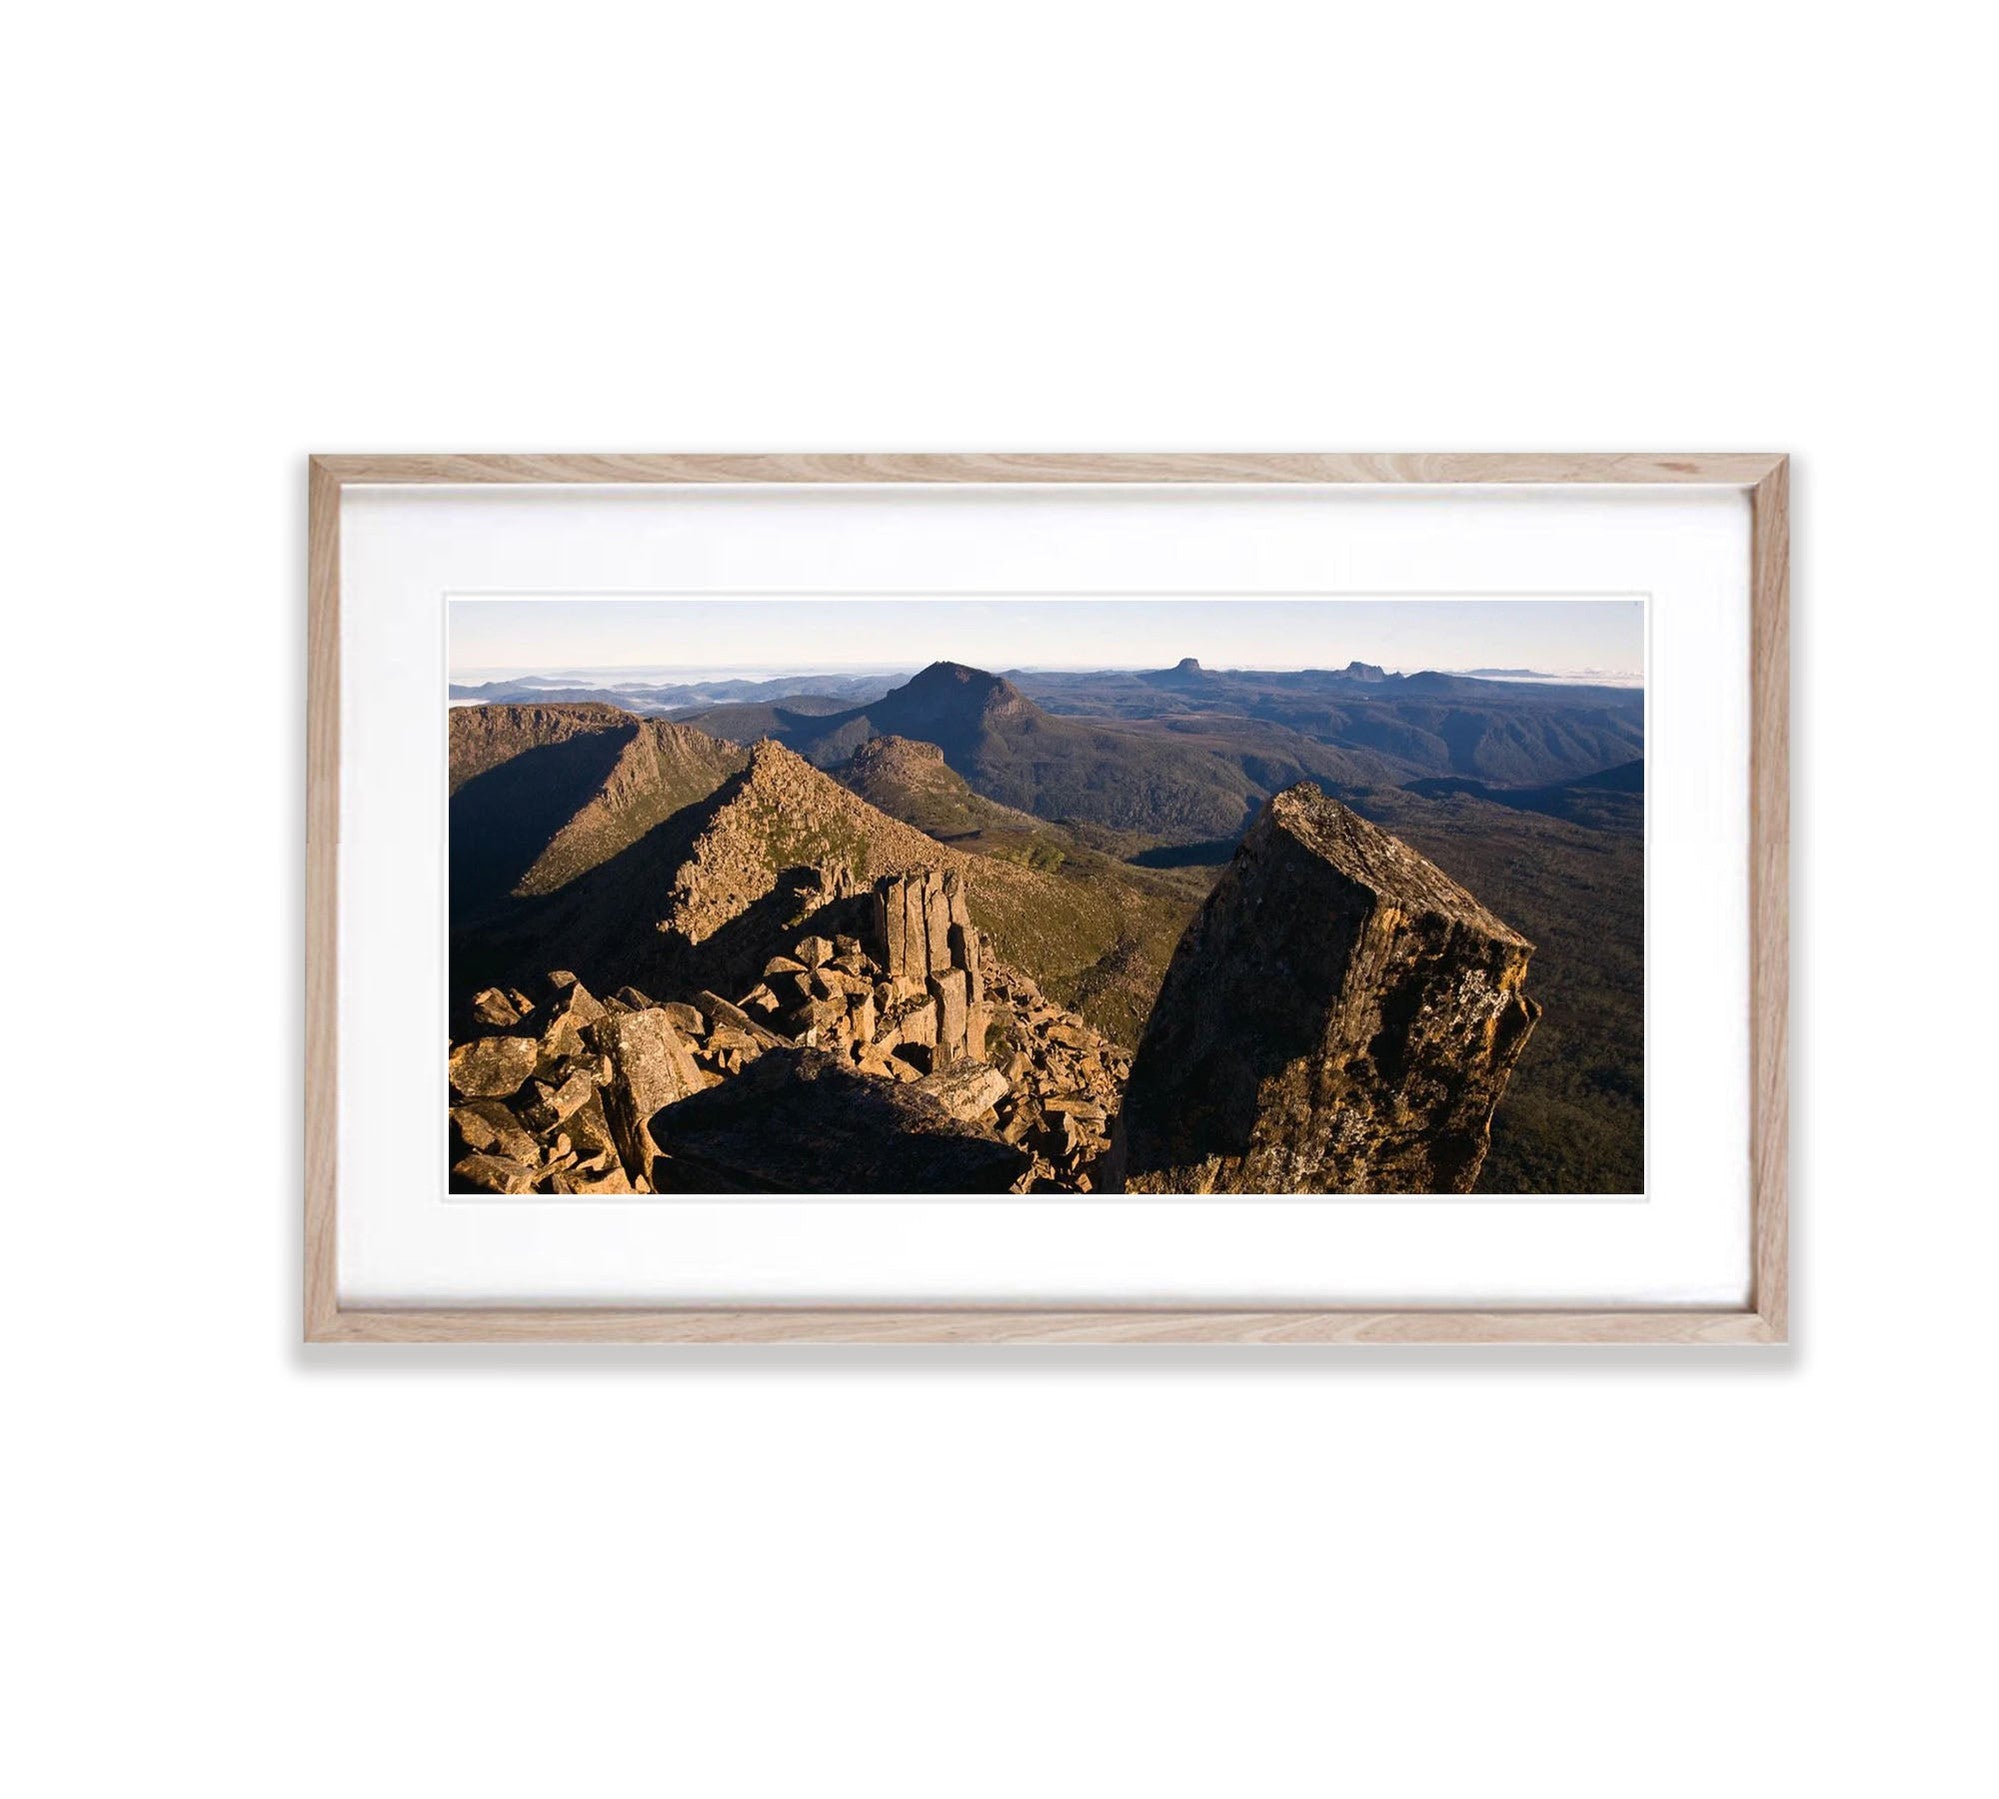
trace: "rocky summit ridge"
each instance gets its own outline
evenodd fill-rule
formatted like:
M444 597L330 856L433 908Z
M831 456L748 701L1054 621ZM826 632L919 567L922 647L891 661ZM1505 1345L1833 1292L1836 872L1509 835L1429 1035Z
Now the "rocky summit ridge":
M676 878L664 930L724 937L755 965L725 991L687 976L663 998L630 983L599 997L570 969L474 994L471 1025L450 1052L455 1190L588 1196L648 1192L1468 1192L1477 1176L1493 1113L1539 1011L1522 990L1533 947L1422 856L1306 783L1268 801L1176 953L1134 1060L999 956L975 918L973 879L992 865L954 853L837 788L791 753L766 742L730 782Z
M580 1195L730 1191L1091 1192L1129 1059L1075 1016L1045 1000L1031 978L995 962L967 910L962 875L933 867L859 886L843 862L814 869L800 933L764 963L760 978L733 1000L706 988L666 1001L628 985L600 1000L570 971L551 971L532 992L489 987L474 998L477 1031L451 1050L454 1191Z
M675 876L658 928L699 944L775 889L785 869L842 863L852 872L873 875L937 867L963 878L971 861L871 806L773 739L753 744L746 769L717 793L713 808Z

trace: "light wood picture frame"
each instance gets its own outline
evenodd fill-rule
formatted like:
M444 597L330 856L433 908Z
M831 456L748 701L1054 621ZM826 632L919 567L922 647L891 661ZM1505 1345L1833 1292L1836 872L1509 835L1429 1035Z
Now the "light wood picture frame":
M619 455L323 455L309 461L303 1333L309 1343L397 1342L778 1343L1296 1343L1782 1344L1788 1340L1788 752L1789 458L1780 454L1281 454ZM338 888L341 829L341 510L343 494L372 486L436 484L1299 484L1706 485L1742 489L1751 507L1748 972L1751 1291L1741 1310L1611 1309L1484 1310L937 1308L345 1308L339 1301L337 1255Z

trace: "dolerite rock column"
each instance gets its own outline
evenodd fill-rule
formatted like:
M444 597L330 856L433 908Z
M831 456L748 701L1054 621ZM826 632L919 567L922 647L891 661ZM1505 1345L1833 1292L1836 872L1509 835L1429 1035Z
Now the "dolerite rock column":
M1540 1008L1521 991L1533 947L1423 857L1305 782L1269 800L1176 952L1133 1065L1114 1144L1110 1174L1130 1191L1462 1193L1472 1189L1489 1144L1490 1121Z
M930 1048L939 1069L962 1059L983 1061L988 1020L978 935L969 918L961 875L933 869L878 880L874 891L871 953L885 972L891 992L880 1009L899 1022L898 1041L913 1048Z

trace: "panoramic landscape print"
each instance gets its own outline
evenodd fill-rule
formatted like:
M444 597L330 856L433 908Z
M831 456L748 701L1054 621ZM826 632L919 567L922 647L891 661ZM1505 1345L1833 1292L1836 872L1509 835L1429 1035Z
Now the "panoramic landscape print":
M449 1189L471 1195L1138 1194L1618 1195L1643 1192L1644 606L1634 599L576 598L449 601Z

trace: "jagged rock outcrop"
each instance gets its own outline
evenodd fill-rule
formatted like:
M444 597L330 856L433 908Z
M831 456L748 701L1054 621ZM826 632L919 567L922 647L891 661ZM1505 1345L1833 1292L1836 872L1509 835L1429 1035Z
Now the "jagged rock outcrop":
M1540 1009L1520 991L1533 947L1430 862L1306 782L1268 801L1176 953L1130 1073L1108 1173L1128 1190L1166 1192L1469 1192L1486 1153L1491 1116Z
M611 1063L611 1078L604 1085L604 1109L628 1179L647 1174L657 1149L646 1132L646 1120L662 1107L701 1090L703 1082L687 1044L664 1008L652 1006L609 1014L590 1027L589 1043ZM590 1097L591 1080L579 1074L584 1088L565 1112L560 1101L573 1093L572 1081L543 1098L550 1124L561 1122Z
M903 1041L933 1045L932 1063L937 1067L984 1058L987 1021L979 935L970 922L962 877L955 871L930 870L904 877L886 877L875 885L870 917L871 945L890 991L875 995L882 1023L906 1033L914 1020L916 1034L904 1036Z
M871 1087L908 1089L907 1103L844 1082L784 1103L801 1106L827 1155L850 1127L935 1134L923 1120L938 1112L986 1149L882 1148L819 1173L812 1191L983 1191L1000 1170L1017 1191L1093 1191L1127 1058L1077 1016L1047 1002L1031 981L999 964L969 915L961 870L933 865L861 885L843 860L788 871L802 922L763 943L762 976L736 1001L705 988L665 1001L630 983L600 1001L567 969L522 989L486 989L473 997L472 1025L505 1028L453 1047L453 1190L517 1194L759 1189L780 1146L722 1148L718 1138L677 1151L658 1132L689 1101L736 1082L772 1053L810 1052ZM711 1105L693 1117L736 1117Z

